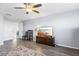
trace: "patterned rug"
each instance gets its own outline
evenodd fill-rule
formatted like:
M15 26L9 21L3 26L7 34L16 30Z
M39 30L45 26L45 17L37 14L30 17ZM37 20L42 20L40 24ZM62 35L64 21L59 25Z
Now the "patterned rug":
M11 51L8 52L7 56L45 56L45 54L36 52L35 50L21 46L17 47L16 48L11 50Z

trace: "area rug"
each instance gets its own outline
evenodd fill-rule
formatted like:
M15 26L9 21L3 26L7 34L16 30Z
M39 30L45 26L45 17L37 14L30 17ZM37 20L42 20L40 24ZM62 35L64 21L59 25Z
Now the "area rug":
M20 46L18 47L17 47L8 52L7 56L45 56L45 54L36 52L35 50L21 46Z

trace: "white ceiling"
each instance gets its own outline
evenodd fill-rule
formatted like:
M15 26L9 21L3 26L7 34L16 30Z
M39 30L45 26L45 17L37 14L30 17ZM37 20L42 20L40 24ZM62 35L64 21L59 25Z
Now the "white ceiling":
M19 3L0 3L0 13L4 15L4 17L12 20L16 20L20 21L32 19L45 16L53 14L60 13L72 10L77 9L79 9L79 4L77 3L71 3L73 4L69 3L64 3L66 4L62 3L42 3L42 7L40 7L37 9L41 12L39 14L32 12L31 12L28 14L25 13L25 10L20 9L18 10L13 8L19 6L25 6L23 4ZM11 15L10 16L10 14L11 14Z

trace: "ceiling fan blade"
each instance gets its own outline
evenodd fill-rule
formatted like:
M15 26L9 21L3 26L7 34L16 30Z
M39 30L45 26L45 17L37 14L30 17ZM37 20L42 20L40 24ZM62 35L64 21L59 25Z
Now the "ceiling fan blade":
M23 3L25 5L28 3Z
M39 13L39 11L35 10L31 10L34 12Z
M36 8L42 6L42 4L36 4L38 5L33 5L33 8Z
M13 7L16 9L24 9L24 7Z
M24 3L24 5L30 5L30 3Z

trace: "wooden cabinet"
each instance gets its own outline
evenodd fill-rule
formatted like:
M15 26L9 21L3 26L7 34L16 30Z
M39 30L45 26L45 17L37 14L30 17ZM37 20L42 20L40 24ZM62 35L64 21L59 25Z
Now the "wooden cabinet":
M50 37L48 36L42 37L38 36L36 36L36 42L42 44L53 46L55 46L55 38L53 36L53 39L51 35Z

